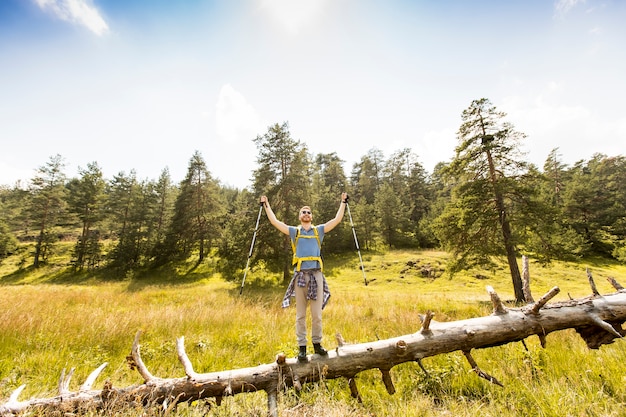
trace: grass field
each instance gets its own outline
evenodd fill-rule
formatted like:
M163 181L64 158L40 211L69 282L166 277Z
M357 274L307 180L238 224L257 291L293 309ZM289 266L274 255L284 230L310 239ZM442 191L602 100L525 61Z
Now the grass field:
M279 307L286 286L274 275L255 270L248 274L243 294L239 296L240 276L229 280L210 272L210 265L169 275L163 271L152 277L108 277L86 274L70 281L60 261L38 271L16 270L17 260L7 260L0 268L0 398L4 401L21 384L28 385L20 398L55 396L61 370L76 367L70 388L75 391L91 371L104 362L109 363L93 387L100 389L107 379L117 388L142 383L140 375L125 364L136 332L141 329L141 352L148 369L157 377L184 377L184 372L176 357L175 338L185 336L186 350L197 372L212 372L271 363L279 351L295 356L294 310ZM519 343L475 351L473 355L483 370L502 381L504 389L474 375L460 352L423 359L426 375L415 362L397 366L391 370L397 393L388 395L377 371L367 371L356 376L363 403L352 400L346 380L327 380L306 386L299 395L290 390L279 396L279 415L284 416L626 416L626 341L619 340L598 350L589 350L573 330L549 334L545 350L534 337ZM365 286L357 257L330 258L324 262L333 298L324 312L324 346L335 347L335 333L340 332L348 343L366 342L412 333L420 329L419 314L432 310L437 321L450 321L491 314L491 307L485 287L491 284L505 302L514 299L509 275L505 266L491 271L468 271L451 278L444 273L446 254L439 252L391 251L385 254L363 253L369 285ZM554 301L591 295L585 268L590 268L601 294L615 291L604 279L611 275L626 286L626 266L595 260L578 263L556 263L546 267L530 262L532 292L536 299L556 285L562 290ZM267 402L263 392L226 398L220 407L207 407L205 402L179 406L165 414L184 416L262 416L267 414ZM151 410L128 410L124 415L151 415Z

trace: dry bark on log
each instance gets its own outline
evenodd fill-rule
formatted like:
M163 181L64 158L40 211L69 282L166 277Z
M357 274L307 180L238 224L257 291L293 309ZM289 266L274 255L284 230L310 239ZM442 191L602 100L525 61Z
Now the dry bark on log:
M626 335L622 325L626 319L626 291L612 277L610 281L618 292L604 296L596 295L585 298L550 304L546 303L560 291L555 287L538 301L520 308L506 308L494 290L488 286L494 312L488 316L450 322L435 322L430 311L422 318L422 328L415 333L389 339L351 345L344 342L340 334L337 335L338 347L330 351L327 357L311 355L307 364L278 354L275 362L254 367L208 373L196 373L186 354L183 336L177 340L177 353L187 376L179 378L159 378L152 375L141 359L139 342L140 332L136 334L131 353L127 358L130 366L138 371L144 380L144 384L122 388L114 388L107 382L102 390L92 390L91 386L106 364L95 370L77 392L68 392L72 370L66 378L63 371L59 384L59 395L51 398L17 401L24 386L19 387L0 408L0 416L12 416L29 409L44 408L65 411L111 408L116 404L137 403L148 405L161 404L165 409L181 402L210 398L215 398L219 406L222 397L253 391L265 391L268 395L268 408L270 416L277 416L277 392L290 387L300 389L302 384L325 379L344 378L348 379L352 396L360 400L355 376L362 371L379 368L386 388L391 395L395 392L390 371L396 365L412 361L420 362L422 358L462 350L475 373L491 382L502 385L499 381L481 370L471 355L471 349L487 348L522 340L536 334L544 347L546 334L574 327L590 348L598 348ZM594 293L593 276L588 272L589 281Z

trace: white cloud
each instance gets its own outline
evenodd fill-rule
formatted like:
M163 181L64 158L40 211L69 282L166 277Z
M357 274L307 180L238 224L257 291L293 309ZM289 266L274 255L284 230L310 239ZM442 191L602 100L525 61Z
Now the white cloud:
M51 12L57 17L65 21L85 26L97 35L102 36L108 32L109 28L106 22L96 7L92 4L90 0L34 0L42 10Z
M559 14L564 14L568 12L579 4L583 4L587 1L585 0L557 0L555 3L555 11Z
M267 10L272 18L276 20L282 27L292 34L297 34L301 29L307 25L311 25L316 17L317 17L329 0L259 0L261 8Z
M257 136L267 130L267 125L258 114L252 105L250 105L244 96L233 88L230 84L225 84L221 88L216 106L216 132L218 137L225 142L234 143L239 143L245 141L249 141Z
M567 14L573 9L579 5L586 3L586 0L556 0L554 6L555 13L554 16L558 18L563 18Z

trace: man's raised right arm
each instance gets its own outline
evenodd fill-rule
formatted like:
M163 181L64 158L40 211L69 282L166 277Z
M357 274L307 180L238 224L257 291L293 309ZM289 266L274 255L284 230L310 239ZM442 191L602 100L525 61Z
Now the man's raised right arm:
M289 235L289 226L277 219L275 214L272 209L266 196L261 196L260 203L263 204L268 219L272 225L284 234Z

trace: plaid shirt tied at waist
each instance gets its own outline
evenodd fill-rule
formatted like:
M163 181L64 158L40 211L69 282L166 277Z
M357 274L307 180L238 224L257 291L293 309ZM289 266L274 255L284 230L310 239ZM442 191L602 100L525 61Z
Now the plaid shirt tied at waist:
M291 297L295 297L295 286L301 287L303 288L307 286L306 281L305 274L309 274L309 284L307 290L307 300L317 300L317 296L318 284L314 273L320 269L309 269L295 272L293 277L289 284L282 302L282 307L284 308L289 307ZM324 275L322 273L323 299L322 309L325 307L331 295Z

